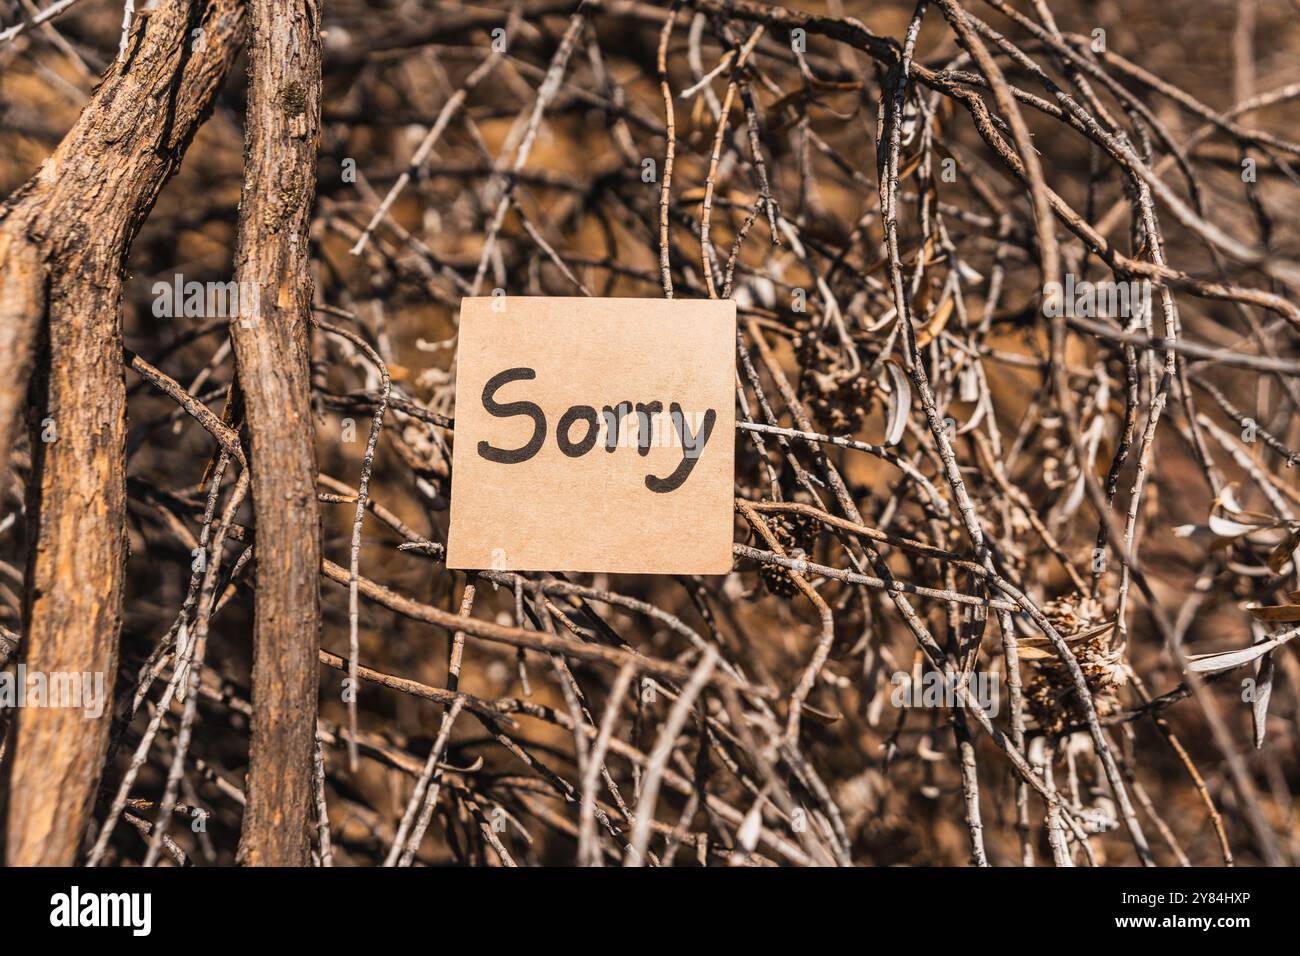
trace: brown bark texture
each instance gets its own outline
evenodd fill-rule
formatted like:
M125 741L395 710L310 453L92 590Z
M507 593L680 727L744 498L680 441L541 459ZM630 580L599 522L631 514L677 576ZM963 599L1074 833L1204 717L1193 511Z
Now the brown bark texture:
M29 555L23 656L29 671L101 673L110 691L116 668L127 544L124 524L126 401L123 375L121 313L122 277L130 244L214 101L238 50L244 7L234 0L197 3L167 0L151 15L137 19L124 62L114 62L76 124L38 173L0 209L0 463L6 462L31 383L33 481L29 491ZM104 763L111 711L92 721L76 708L25 708L18 714L6 822L6 862L11 865L66 865L74 863Z
M311 796L317 709L321 546L315 490L316 466L308 368L312 283L308 269L309 233L319 138L321 53L318 4L312 0L285 2L255 1L251 6L250 71L237 281L258 285L260 309L256 318L232 321L233 344L251 440L253 495L257 531L253 698L248 794L239 854L246 865L306 865L311 860L306 822Z

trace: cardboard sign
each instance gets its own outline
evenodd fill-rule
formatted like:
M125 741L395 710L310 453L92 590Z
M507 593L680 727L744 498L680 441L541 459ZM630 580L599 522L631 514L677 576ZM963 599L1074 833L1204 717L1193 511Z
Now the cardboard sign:
M732 567L735 423L735 308L734 301L515 297L495 296L462 300L456 367L456 399L448 567L474 569L723 574Z

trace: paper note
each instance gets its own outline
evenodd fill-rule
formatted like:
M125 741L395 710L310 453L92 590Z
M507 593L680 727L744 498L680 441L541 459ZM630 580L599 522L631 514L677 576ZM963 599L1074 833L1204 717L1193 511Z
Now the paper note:
M721 574L731 570L735 427L735 306L733 301L492 296L462 300L456 364L456 396L448 567L471 569Z

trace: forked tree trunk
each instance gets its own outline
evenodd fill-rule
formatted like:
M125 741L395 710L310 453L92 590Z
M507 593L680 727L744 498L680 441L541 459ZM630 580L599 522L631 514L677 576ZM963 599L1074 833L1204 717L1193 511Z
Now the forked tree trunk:
M0 209L0 469L11 450L19 410L27 404L28 375L35 357L32 397L33 480L30 494L26 634L20 647L29 671L102 673L107 691L115 680L126 550L124 473L126 420L121 317L122 277L130 246L167 179L176 170L193 135L210 110L240 45L244 6L237 0L165 0L150 16L138 18L125 61L113 65L75 125L39 173ZM102 770L111 710L110 701L96 721L71 708L24 708L18 713L6 819L6 862L11 865L66 865L74 863Z

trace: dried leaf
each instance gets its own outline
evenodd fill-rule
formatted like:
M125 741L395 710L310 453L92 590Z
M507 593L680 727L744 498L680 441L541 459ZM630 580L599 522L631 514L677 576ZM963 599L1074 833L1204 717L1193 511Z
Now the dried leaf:
M1271 651L1277 645L1273 640L1246 648L1201 655L1188 655L1187 660L1187 671L1210 674L1233 669L1248 663Z
M801 711L804 715L813 719L823 725L829 725L837 722L843 718L843 714L824 711L806 702L801 705Z
M924 328L917 333L917 348L924 348L942 331L954 309L955 299L950 295L942 301Z
M746 852L752 852L757 846L762 830L762 810L766 797L760 796L744 819L737 833L737 840Z
M897 444L903 436L911 406L911 388L906 375L893 361L887 361L883 364L890 384L886 434L884 441L885 446Z
M1300 603L1271 606L1251 605L1245 609L1257 620L1272 623L1300 622Z
M1241 522L1211 512L1208 521L1208 527L1217 536L1229 539L1233 539L1250 533L1259 529L1259 525Z
M988 403L983 401L981 397L971 418L957 430L956 435L962 435L971 432L976 428L983 419L988 408Z
M1020 657L1026 660L1039 660L1057 657L1055 648L1045 635L1035 633L1035 635L1017 639L1017 650ZM1082 631L1063 637L1064 642L1068 645L1090 640L1111 631L1115 626L1115 621L1106 621Z
M1224 537L1216 534L1206 525L1188 524L1175 527L1173 530L1176 537L1189 539L1202 546L1208 551L1216 551L1227 547L1236 538L1230 537Z
M1247 511L1238 504L1232 484L1224 487L1212 504L1208 525L1214 533L1226 538L1235 538L1258 530L1277 527L1282 523L1274 516L1258 512Z
M1281 574L1283 569L1292 558L1293 553L1300 544L1300 529L1293 529L1283 542L1276 546L1270 554L1267 562L1270 569L1276 574Z
M1256 749L1262 748L1266 730L1266 720L1268 707L1271 695L1274 670L1272 653L1268 652L1262 656L1256 679L1254 698L1252 704L1252 720L1254 735L1254 741Z

